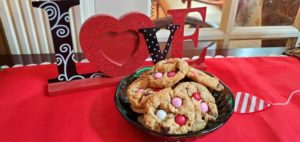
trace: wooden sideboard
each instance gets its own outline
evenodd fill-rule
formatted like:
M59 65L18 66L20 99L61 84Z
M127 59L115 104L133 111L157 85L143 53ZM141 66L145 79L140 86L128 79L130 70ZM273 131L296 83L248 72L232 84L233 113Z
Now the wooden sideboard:
M223 56L229 56L246 57L265 56L282 55L282 54L285 49L284 47L277 47L275 48L239 48L219 49L208 49L207 52L207 56L212 56L212 57L220 55ZM55 55L53 54L22 54L20 55L0 55L0 66L6 65L9 66L13 66L18 64L22 65L37 64L41 64L46 62L51 63L55 63ZM202 51L192 50L185 50L183 55L190 58L194 56L199 56L201 52ZM84 59L84 55L81 53L75 53L75 58L80 61Z

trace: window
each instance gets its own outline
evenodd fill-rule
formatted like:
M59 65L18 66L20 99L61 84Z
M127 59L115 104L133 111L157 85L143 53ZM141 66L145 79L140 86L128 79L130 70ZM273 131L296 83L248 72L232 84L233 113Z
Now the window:
M300 27L300 13L298 10L300 4L300 0L209 0L190 0L191 7L208 6L206 22L203 22L199 14L192 13L188 15L187 25L185 28L185 35L194 32L193 25L194 22L201 24L202 28L200 32L199 41L204 43L198 45L208 45L220 48L229 48L231 41L236 42L243 42L243 40L253 40L258 41L256 46L262 47L260 45L266 46L283 45L290 47L299 45L297 40L300 35L299 29ZM46 14L40 9L31 7L31 1L7 0L2 0L0 3L0 17L2 21L5 34L11 54L30 54L53 53L54 49L52 43ZM167 9L186 8L189 0L126 0L126 2L115 0L80 0L81 4L71 9L70 13L71 17L71 23L73 43L75 52L81 52L80 46L78 40L78 35L81 25L86 19L92 15L100 13L106 13L117 17L131 11L138 11L150 16L154 21L169 17L166 13ZM274 43L274 39L282 39L280 44L267 44L271 39ZM158 37L166 41L168 34L160 33ZM247 15L251 17L245 19ZM184 4L182 1L186 1Z

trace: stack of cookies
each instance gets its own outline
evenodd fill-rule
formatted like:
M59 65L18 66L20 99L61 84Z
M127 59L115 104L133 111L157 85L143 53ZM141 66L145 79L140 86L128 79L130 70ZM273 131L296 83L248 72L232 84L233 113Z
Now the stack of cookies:
M129 86L127 92L127 96L133 111L141 114L138 119L140 123L144 125L147 128L159 132L171 134L184 134L204 129L209 121L215 121L218 116L218 112L214 97L212 95L209 90L223 91L224 87L216 77L212 77L201 71L189 66L188 63L181 59L173 58L174 59L163 60L159 62L148 71L144 73Z

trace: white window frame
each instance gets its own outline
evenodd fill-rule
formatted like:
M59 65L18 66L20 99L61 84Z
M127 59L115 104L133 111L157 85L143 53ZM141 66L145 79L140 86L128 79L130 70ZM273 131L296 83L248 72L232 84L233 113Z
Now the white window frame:
M300 31L299 33L300 25L300 11L298 10L294 24L290 26L262 26L236 27L234 26L239 0L225 0L224 2L222 15L221 19L220 28L201 28L199 35L199 41L217 40L218 47L225 48L230 48L229 45L231 40L240 40L263 39L278 39L287 38L289 39L287 43L286 47L291 47L300 46L300 41L298 40L300 36ZM167 40L167 33L163 33L159 35L158 34L158 38L162 38L164 42ZM192 29L188 29L184 32L191 35L194 30Z

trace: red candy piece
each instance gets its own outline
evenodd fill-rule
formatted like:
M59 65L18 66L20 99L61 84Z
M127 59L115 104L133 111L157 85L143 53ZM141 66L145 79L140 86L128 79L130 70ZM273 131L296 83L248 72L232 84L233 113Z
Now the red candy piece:
M201 100L201 96L200 92L196 92L192 94L192 96L195 100L200 101Z
M155 92L158 92L162 89L160 88L153 88L154 93Z
M186 121L186 117L183 115L178 115L175 117L175 121L178 125L182 126L185 125Z

